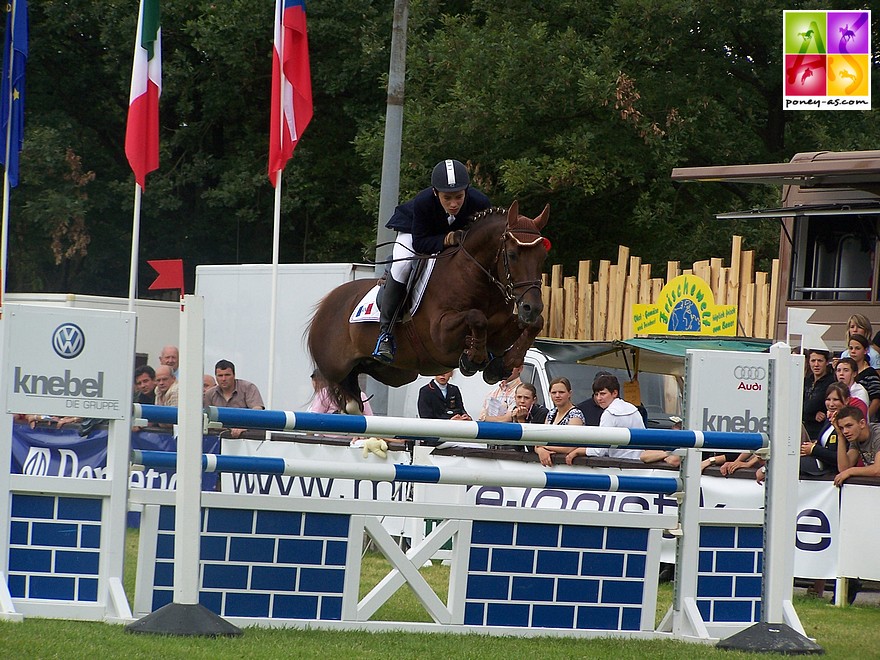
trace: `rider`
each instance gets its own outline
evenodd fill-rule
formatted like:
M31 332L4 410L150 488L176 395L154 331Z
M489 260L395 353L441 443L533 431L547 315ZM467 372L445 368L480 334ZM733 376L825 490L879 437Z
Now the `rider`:
M416 254L434 254L457 244L460 236L456 232L462 229L473 214L491 206L488 196L477 190L469 187L470 180L466 167L458 160L448 159L439 162L434 168L431 177L431 187L424 189L409 201L398 206L386 226L398 231L392 254L393 262L387 271L380 301L380 334L372 357L386 363L392 363L396 349L393 333L393 327L407 293L407 281L412 268L412 260Z

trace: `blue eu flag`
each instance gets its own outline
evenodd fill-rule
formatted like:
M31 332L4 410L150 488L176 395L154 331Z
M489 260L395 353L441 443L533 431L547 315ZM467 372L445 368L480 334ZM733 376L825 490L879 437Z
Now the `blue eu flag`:
M25 86L25 69L28 52L28 15L27 0L9 0L6 5L7 12L3 61L2 80L0 87L0 121L2 121L2 133L0 133L0 163L5 164L11 188L17 186L19 175L19 155L23 141ZM10 162L6 163L7 145L7 134L10 141L8 150Z

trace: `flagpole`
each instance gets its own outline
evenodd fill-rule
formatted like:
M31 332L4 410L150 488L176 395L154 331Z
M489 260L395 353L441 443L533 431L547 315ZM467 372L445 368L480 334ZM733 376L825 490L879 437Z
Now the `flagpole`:
M5 73L9 82L8 114L6 118L5 157L3 194L2 227L0 231L0 276L0 318L2 318L2 312L6 299L8 244L8 235L10 200L10 186L8 172L11 153L11 139L14 93L12 77L15 57L15 16L18 2L11 0L11 12L9 27L12 32L9 38L10 47L9 54L8 69Z
M141 210L142 190L140 185L136 183L135 189L133 217L130 273L129 292L128 311L135 311L135 302L137 295L138 260L139 244L139 231Z
M0 246L0 318L2 318L2 311L5 304L6 298L7 264L9 212L10 204L10 188L8 175L8 171L4 170L3 189L2 230L0 232L0 242L2 242L2 246ZM9 144L10 138L9 129L7 133L6 163L9 164ZM7 124L12 124L10 119Z
M277 300L278 278L278 271L280 244L281 177L282 170L279 169L276 174L273 228L273 242L270 309L268 383L266 404L268 409L273 409L274 378L276 333Z

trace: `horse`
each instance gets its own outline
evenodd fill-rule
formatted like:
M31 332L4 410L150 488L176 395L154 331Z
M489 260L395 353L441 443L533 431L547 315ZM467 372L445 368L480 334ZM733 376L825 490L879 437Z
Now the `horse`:
M467 376L482 370L486 383L496 383L522 364L526 352L544 325L540 275L551 243L540 234L549 218L549 205L534 219L520 215L516 201L507 209L493 207L475 215L461 235L458 245L439 254L417 312L396 324L397 350L394 361L387 365L371 357L380 330L377 322L350 323L349 318L366 294L378 283L375 279L356 280L339 285L319 302L308 329L308 347L316 367L323 373L342 410L363 409L358 376L364 373L389 386L400 387L415 380L418 376L445 373L457 367Z

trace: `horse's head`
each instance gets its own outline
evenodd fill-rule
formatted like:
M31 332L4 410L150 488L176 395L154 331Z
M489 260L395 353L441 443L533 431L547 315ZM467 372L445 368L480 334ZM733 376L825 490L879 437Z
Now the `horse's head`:
M508 292L508 296L515 300L518 320L523 325L533 325L539 318L543 310L543 303L541 295L541 277L543 265L550 246L549 241L541 235L541 231L548 221L549 215L549 203L538 217L533 219L519 214L517 201L514 201L507 212L507 228L503 236L499 277Z

